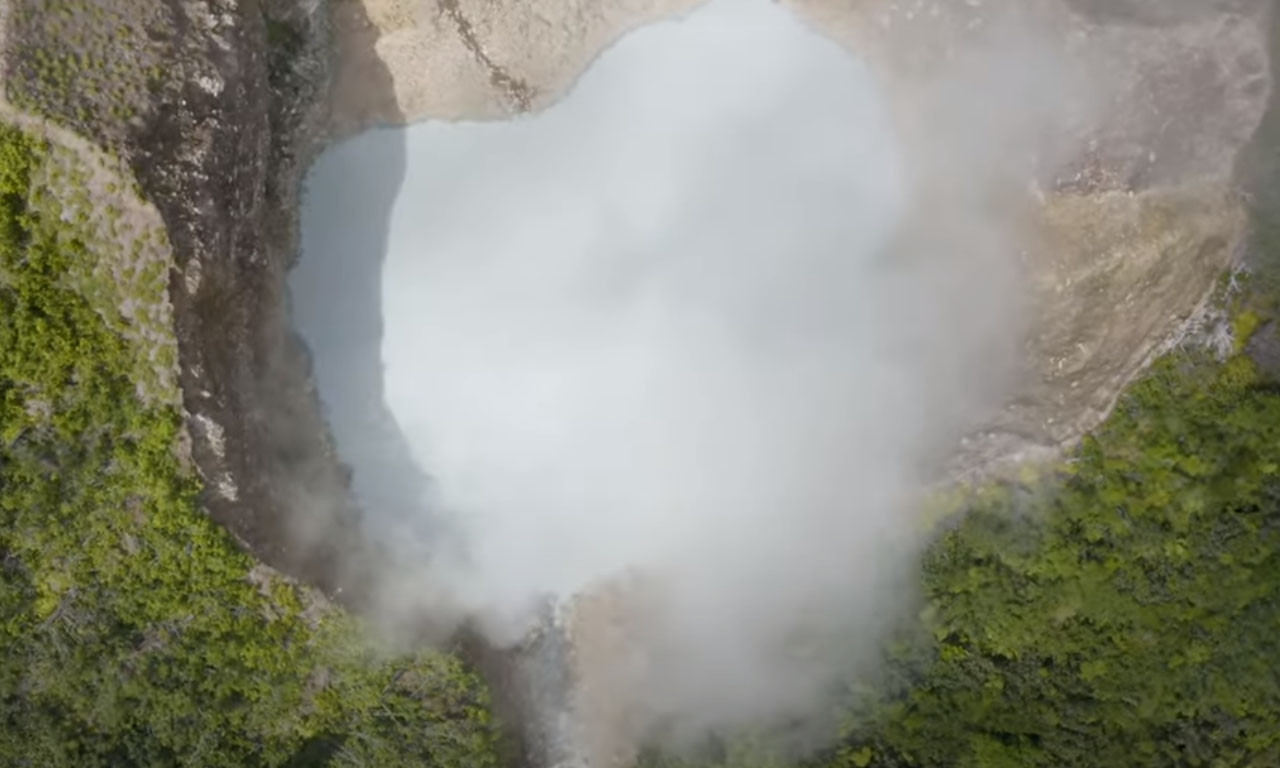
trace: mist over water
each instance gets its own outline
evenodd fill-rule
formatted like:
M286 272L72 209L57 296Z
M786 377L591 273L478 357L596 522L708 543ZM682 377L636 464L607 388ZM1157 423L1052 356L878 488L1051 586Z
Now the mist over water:
M547 597L566 599L630 574L647 585L640 670L624 687L658 713L698 712L714 723L800 705L828 676L854 635L865 639L895 597L885 587L909 561L914 528L907 509L931 459L982 411L988 394L970 385L987 350L1012 338L998 293L973 292L955 260L905 259L894 246L911 194L886 108L860 61L769 0L716 0L686 16L633 32L603 54L561 102L539 114L493 123L430 123L367 134L329 151L309 177L303 257L292 281L297 323L315 354L317 379L343 459L352 465L369 532L388 547L386 610L475 620L497 643L517 641ZM390 207L384 245L353 243L342 212L367 206L360 177L402 150L405 178ZM379 279L364 308L346 308L365 322L354 338L339 307L371 271ZM977 283L1002 284L994 272Z
M458 561L447 567L465 604L494 604L494 621L521 620L527 602L543 593L569 595L628 566L661 567L708 558L707 546L755 560L756 536L808 539L809 514L835 515L843 501L825 499L864 448L881 451L865 428L904 384L879 358L877 261L901 203L893 140L866 72L855 60L772 4L726 2L628 36L594 65L564 102L542 114L509 122L420 125L407 132L409 174L391 216L389 253L383 277L387 403L408 437L414 457L439 483L439 501L463 532Z

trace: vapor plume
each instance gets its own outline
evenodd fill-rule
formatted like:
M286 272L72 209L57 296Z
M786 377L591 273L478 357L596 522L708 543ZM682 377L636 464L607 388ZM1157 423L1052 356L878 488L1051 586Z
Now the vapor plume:
M316 353L320 388L368 513L367 527L388 546L387 610L474 621L497 643L517 643L546 604L625 585L639 619L626 641L632 670L617 674L611 696L633 698L648 711L716 724L800 709L875 630L898 595L889 592L918 535L909 511L914 495L961 435L1000 402L1019 336L1017 248L985 208L992 186L964 151L1000 140L1001 127L958 125L952 144L943 125L912 167L875 81L855 57L769 0L715 0L686 16L635 31L602 55L561 102L539 114L493 123L426 123L405 130L407 176L392 209L380 288L385 402L415 467L399 494L388 488L386 455L367 447L369 418L343 421L342 379L356 374L325 360L335 322L323 289L341 291L344 259L315 255L338 246L315 232L352 194L353 171L393 138L386 132L367 134L330 151L310 176L309 233L294 286L300 326ZM929 189L921 179L945 165L946 183ZM1037 127L1013 124L1008 139ZM1019 99L1043 83L1031 76Z

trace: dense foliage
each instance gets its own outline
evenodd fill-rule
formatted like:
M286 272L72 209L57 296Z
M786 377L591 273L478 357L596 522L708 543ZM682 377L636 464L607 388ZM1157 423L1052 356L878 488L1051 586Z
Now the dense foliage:
M250 562L197 507L197 484L181 459L179 413L169 401L142 398L136 388L139 339L116 330L128 319L107 316L79 290L76 266L93 259L92 244L67 235L69 219L37 184L52 149L47 143L9 127L0 127L0 766L274 765L481 766L494 764L494 734L482 685L451 656L426 652L411 658L387 659L370 651L353 622L325 603Z
M981 491L928 549L921 572L924 611L891 645L885 677L851 704L841 749L811 762L821 766L969 766L986 768L1056 766L1280 766L1280 528L1280 394L1260 381L1253 363L1242 354L1222 364L1189 352L1162 360L1060 472L1045 481ZM659 759L654 764L745 766L781 765L761 750L738 750L731 742L727 757L689 763Z

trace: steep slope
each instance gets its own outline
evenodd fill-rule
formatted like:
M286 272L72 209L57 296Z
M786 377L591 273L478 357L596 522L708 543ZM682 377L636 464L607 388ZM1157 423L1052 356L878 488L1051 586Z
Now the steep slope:
M207 610L215 625L228 605L248 606L243 651L271 666L279 627L311 633L294 597L264 597L294 589L243 560L196 512L203 509L263 561L358 604L365 595L369 554L353 527L355 512L308 378L306 353L291 336L282 285L295 249L300 173L324 141L377 122L439 117L499 117L544 106L559 95L598 52L625 29L690 7L691 3L650 0L548 4L440 0L423 4L384 0L295 3L280 0L138 3L131 0L12 0L1 5L7 118L30 126L39 114L73 135L60 148L88 140L117 156L80 168L88 185L140 186L141 196L114 198L118 213L99 219L71 195L62 202L96 227L121 228L140 253L128 285L86 272L58 293L103 345L120 351L103 391L126 401L165 447L179 436L175 415L191 434L190 456L206 488L196 507L187 474L163 466L157 500L208 554L197 563L220 573ZM960 470L1068 445L1102 420L1122 389L1181 328L1243 244L1248 222L1235 168L1272 91L1266 3L1258 0L1091 2L1087 0L947 4L794 0L795 9L869 61L892 97L924 194L917 227L905 229L900 253L928 264L953 252L986 250L990 241L946 220L951 208L994 210L992 229L1012 235L999 249L1025 255L1028 328L1018 395L960 451ZM65 595L102 565L46 550L37 540L4 542L5 563L27 563L6 596L18 631L13 659L61 648L48 636L79 616ZM364 717L376 690L407 684L409 706L436 681L383 667L349 685L311 667L288 666L281 687L316 684L356 707L300 716L297 699L274 702L290 725L273 743L270 762L313 744L329 750L327 718ZM42 694L83 719L60 719L36 708L23 669L5 669L6 698L25 719L14 733L46 738L63 730L114 734L110 705L91 712L75 688L91 663L54 656L37 667L65 667L66 677ZM144 621L126 615L127 634L107 639L118 660L165 653L182 634L165 623L192 613L190 573L179 568ZM1030 34L1053 68L1098 70L1106 89L1082 88L1068 78L1048 96L996 76L1026 51L1000 52L1001 29ZM89 552L125 569L141 540L116 513ZM1003 111L1030 115L1028 126L988 112L970 95L1004 87ZM225 727L195 720L181 724L170 748L184 753L200 746L193 734ZM148 264L174 260L166 308ZM235 676L221 695L252 698L261 682ZM178 655L180 687L204 678L206 668ZM26 430L45 413L38 397L11 422ZM175 700L149 697L135 729ZM183 540L160 535L153 545L179 563L188 551L163 549ZM331 74L330 9L342 60ZM40 464L33 487L61 495ZM993 146L1016 160L990 173ZM474 683L465 678L450 695L472 702ZM5 509L21 517L36 509L25 496ZM936 142L938 125L963 134L959 141ZM101 464L64 465L71 474L104 471ZM249 718L260 727L278 712L267 706ZM846 757L858 766L872 759L859 746ZM39 531L49 521L23 518L22 530ZM452 661L431 655L429 662L456 674ZM172 411L177 377L183 410ZM120 570L121 584L143 578ZM265 616L291 605L274 624ZM149 382L132 392L124 380Z

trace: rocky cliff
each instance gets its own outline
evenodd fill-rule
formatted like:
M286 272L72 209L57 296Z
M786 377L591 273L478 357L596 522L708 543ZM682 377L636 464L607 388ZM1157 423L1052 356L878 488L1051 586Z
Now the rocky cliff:
M176 317L183 400L195 461L206 484L207 511L261 559L333 592L354 575L339 563L337 553L360 550L349 535L353 511L345 500L345 479L329 445L310 382L306 352L290 332L283 280L297 250L297 217L302 171L326 140L332 48L328 4L277 1L140 3L128 0L88 3L23 0L5 6L5 98L21 109L49 117L124 158L164 220L177 265L169 286ZM363 83L367 93L390 84L369 68Z
M894 259L949 283L1003 279L1002 261L1016 257L1019 275L1007 288L1022 296L1022 333L1017 350L990 349L990 370L1013 363L1003 406L979 417L946 460L954 473L984 472L1001 463L1052 456L1103 420L1128 382L1192 328L1218 278L1243 259L1250 243L1249 174L1240 169L1272 98L1272 3L1261 0L1209 2L1050 0L986 0L978 2L783 0L797 14L868 63L893 113L914 190L913 207L892 250ZM339 44L360 54L340 56L334 93L335 123L345 132L370 123L432 119L497 119L550 106L609 43L628 30L693 8L689 0L630 0L623 2L506 3L481 0L348 0L334 24ZM569 707L571 725L532 717L527 735L537 760L549 764L575 752L567 726L590 764L626 764L632 736L611 669L627 651L619 605L607 592L578 601L568 633L570 681L558 681L559 699L540 708ZM507 695L536 702L548 692L533 690L539 671L518 663ZM959 304L920 308L928 322L955 322L971 309ZM371 93L360 87L368 70L386 68L392 88ZM535 659L561 642L540 634L530 640L528 659ZM956 380L956 387L981 387L980 381Z

